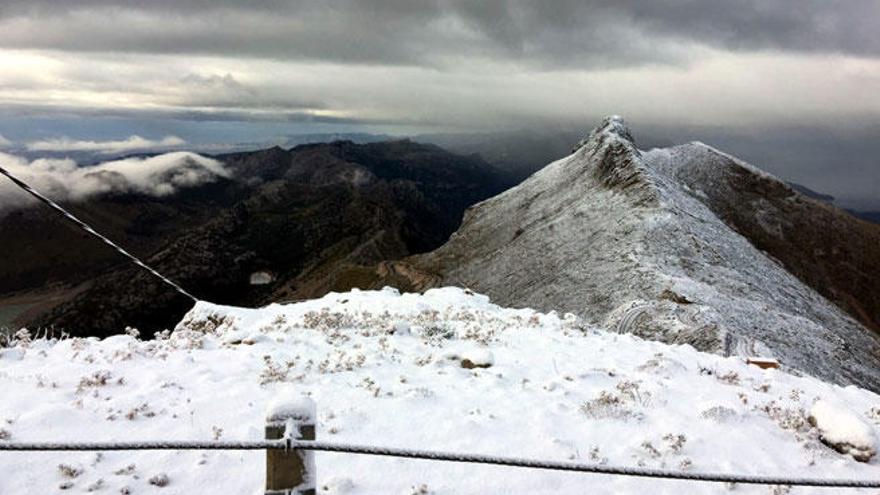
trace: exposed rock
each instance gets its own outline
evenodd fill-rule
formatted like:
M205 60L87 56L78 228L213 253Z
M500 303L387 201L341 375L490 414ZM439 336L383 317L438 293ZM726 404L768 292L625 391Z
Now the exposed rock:
M669 289L665 289L660 293L659 298L669 300L678 304L692 304L693 302L686 297L675 292Z
M461 358L460 364L462 368L468 369L483 368L490 368L494 363L494 357L491 352L485 349L474 349L476 350L471 350L465 353Z

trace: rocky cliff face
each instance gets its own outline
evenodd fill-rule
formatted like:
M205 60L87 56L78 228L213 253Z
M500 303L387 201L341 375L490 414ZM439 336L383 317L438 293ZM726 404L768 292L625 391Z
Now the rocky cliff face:
M878 337L853 318L861 315L859 308L871 307L861 320L870 325L878 306L842 280L868 284L880 273L869 241L879 239L875 226L854 219L838 209L801 196L784 183L744 163L699 143L639 152L621 118L608 118L568 156L547 166L520 185L467 210L463 224L445 245L430 253L409 258L384 271L397 274L400 286L414 288L445 284L464 285L487 294L500 304L577 313L590 321L665 342L690 344L700 349L728 354L773 355L787 365L839 383L856 383L880 390ZM836 263L850 267L849 276L835 272ZM828 228L819 242L808 238ZM411 274L412 283L401 282L401 274ZM850 237L857 237L856 244L845 247Z

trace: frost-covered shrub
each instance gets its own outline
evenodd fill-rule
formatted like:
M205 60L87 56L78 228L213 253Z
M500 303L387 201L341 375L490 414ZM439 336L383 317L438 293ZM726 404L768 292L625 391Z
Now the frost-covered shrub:
M644 406L649 404L651 394L648 392L640 392L640 387L638 382L623 380L616 385L619 394L623 397L634 403Z
M129 465L123 468L116 470L113 474L118 476L131 475L136 471L136 465L134 464L129 464Z
M638 465L645 466L650 462L664 468L671 462L675 463L679 469L684 470L689 468L693 465L691 459L682 457L687 438L684 434L679 434L669 433L662 436L659 441L646 440L641 443L640 447L635 456L638 460Z
M81 378L77 388L77 393L81 393L90 388L96 388L106 386L112 378L111 372L107 370L100 370L94 372L90 375Z
M650 441L644 441L641 445L642 450L651 458L660 458L662 454L660 452Z
M336 350L318 364L318 371L321 373L334 373L346 371L353 371L364 366L366 362L366 355L362 353L350 354L345 351Z
M773 400L756 409L766 414L769 418L775 422L783 429L798 432L806 432L809 428L809 424L806 412L803 408L798 407L794 408L781 406L777 401Z
M880 424L880 406L873 406L864 414L869 418L876 424Z
M737 412L731 408L718 405L720 406L714 406L702 411L700 414L701 417L719 423L727 422L737 416Z
M30 331L26 328L22 328L13 334L11 341L9 342L9 346L12 347L18 346L23 347L28 347L33 341L33 337Z
M174 348L187 350L194 349L202 349L204 346L204 333L197 332L186 329L176 331L168 337L168 339Z
M625 419L638 416L628 405L627 401L622 398L618 395L607 391L602 391L598 397L582 404L581 411L589 417L593 419Z
M284 382L289 380L289 371L296 366L296 360L289 360L282 364L275 363L269 355L263 355L264 367L260 375L261 385L266 385L270 383Z
M720 382L725 383L731 385L740 385L740 378L737 372L730 371L722 375L716 375L716 377Z
M686 436L682 434L670 434L663 435L663 440L667 443L670 451L676 454L680 454L687 440Z
M600 448L597 446L593 446L590 451L589 456L590 461L598 464L603 465L608 463L608 457L603 457L600 453Z
M455 331L447 326L443 325L435 325L424 328L422 332L422 336L428 339L433 340L445 340L452 339L455 335Z
M378 397L381 392L381 387L377 385L375 381L369 377L365 377L361 382L359 386L364 388L369 391L371 391L374 397Z
M425 366L429 364L433 361L433 354L427 354L429 355L419 356L415 358L414 363L417 366L421 367Z
M137 417L142 416L148 418L156 417L156 413L151 409L147 403L143 403L138 406L134 408L127 412L125 416L127 420L134 421Z
M169 485L170 480L167 474L161 473L148 478L148 484L158 487L164 487Z
M302 323L303 327L324 332L354 327L359 323L352 315L344 312L335 311L331 312L329 308L323 308L319 311L309 311L303 316Z
M411 495L429 495L434 492L429 490L426 484L421 484L416 486L412 486L410 491Z
M627 419L631 418L640 419L643 415L635 409L649 405L651 394L641 390L638 382L627 380L622 380L615 387L615 391L601 391L598 398L583 403L580 410L593 419Z
M213 334L224 328L231 328L234 326L235 318L231 316L223 316L214 313L198 317L188 316L179 324L178 328L187 330L203 334Z
M80 467L62 463L57 466L59 472L63 477L73 479L78 477L83 474L84 470Z

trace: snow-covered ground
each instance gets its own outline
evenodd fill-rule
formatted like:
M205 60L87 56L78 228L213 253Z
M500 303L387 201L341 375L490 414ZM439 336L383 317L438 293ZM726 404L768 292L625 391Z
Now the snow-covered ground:
M0 441L225 440L262 438L266 408L279 397L311 396L318 408L317 438L324 440L686 470L827 477L880 478L877 458L863 464L820 443L820 431L861 449L874 441L880 417L880 398L875 393L747 365L739 358L727 358L595 329L570 316L501 308L466 290L445 287L419 295L392 291L333 293L319 300L253 310L199 303L171 334L150 342L123 335L102 340L26 341L0 351ZM262 493L264 452L212 452L0 453L0 494L55 493L62 487L73 493ZM321 453L317 455L319 493L549 493L774 493L772 488L654 480ZM822 489L797 489L789 493L828 493ZM816 428L807 420L812 409L821 423Z

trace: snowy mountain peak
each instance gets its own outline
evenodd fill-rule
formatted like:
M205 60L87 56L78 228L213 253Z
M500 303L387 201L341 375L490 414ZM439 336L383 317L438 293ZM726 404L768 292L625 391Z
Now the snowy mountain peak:
M824 204L802 197L781 181L737 159L699 143L640 152L621 118L607 117L571 155L551 163L518 186L470 208L460 229L439 249L398 262L385 270L394 275L381 281L411 290L440 285L463 285L488 295L501 305L572 312L595 324L669 343L687 343L701 350L729 355L774 357L790 369L799 369L837 383L855 383L880 391L880 339L851 316L872 315L880 303L873 295L876 282L864 275L880 272L880 259L871 258L880 244L880 231Z
M635 150L635 143L630 130L622 117L617 115L612 115L604 118L597 127L593 129L587 137L579 142L572 150L572 153L587 145L591 145L592 148L598 148L601 144L610 139L623 139L631 145Z
M636 147L629 128L621 117L616 115L607 117L583 140L574 148L573 155L576 159L571 161L570 168L590 170L595 180L610 189L624 191L633 196L637 204L658 206L658 198L655 188L641 161L641 153Z

